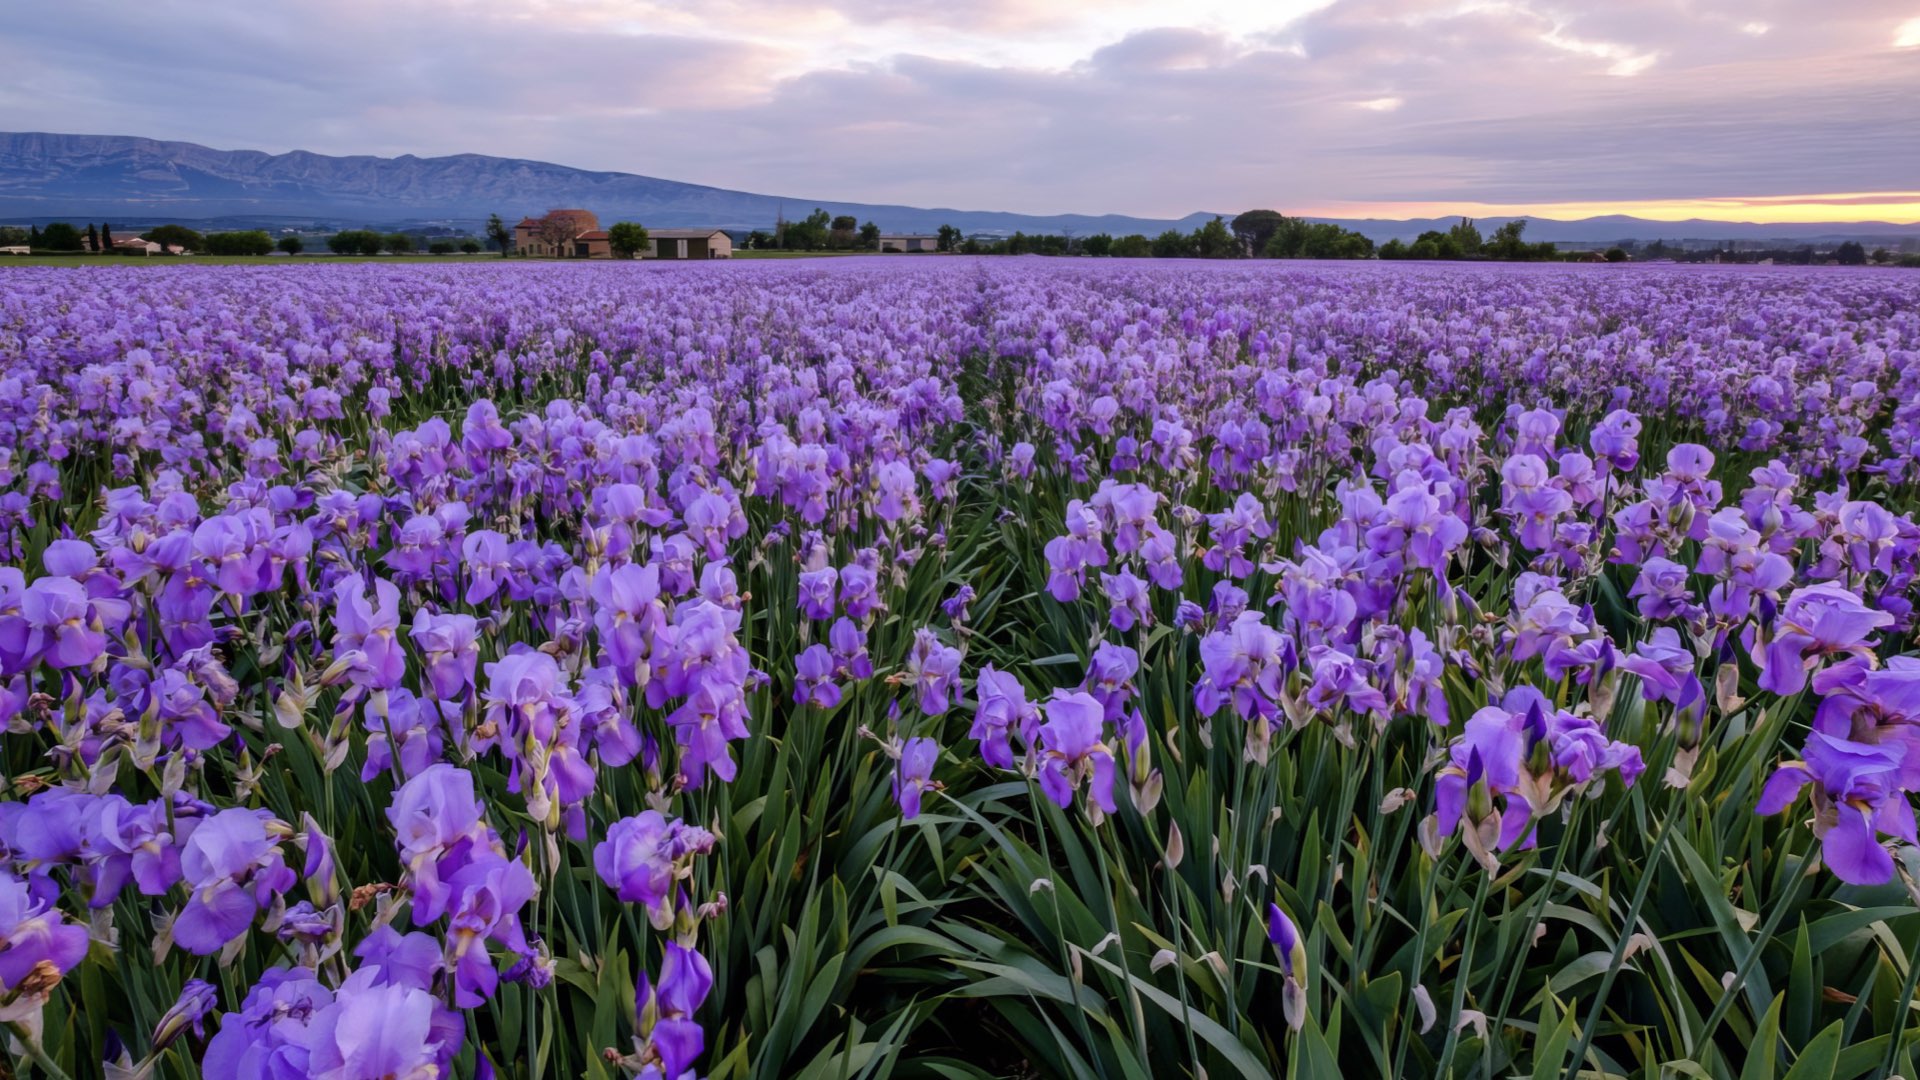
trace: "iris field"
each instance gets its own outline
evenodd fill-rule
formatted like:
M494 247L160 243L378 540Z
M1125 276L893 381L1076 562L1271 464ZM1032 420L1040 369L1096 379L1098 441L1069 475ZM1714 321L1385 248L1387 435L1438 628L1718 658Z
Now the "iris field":
M1099 1078L1598 1076L1738 1080L1920 1076L1920 870L1912 798L1919 789L1920 274L1824 269L1189 264L949 258L667 267L640 265L24 268L0 273L0 1037L15 1075L91 1077Z

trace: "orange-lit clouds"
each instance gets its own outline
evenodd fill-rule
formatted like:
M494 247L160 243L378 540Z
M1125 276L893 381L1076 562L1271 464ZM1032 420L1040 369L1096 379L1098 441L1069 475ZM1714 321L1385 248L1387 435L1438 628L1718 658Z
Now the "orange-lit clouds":
M1308 216L1344 218L1422 218L1460 215L1497 217L1520 216L1567 220L1613 215L1625 215L1652 220L1676 222L1695 219L1763 223L1883 222L1902 225L1920 225L1920 192L1845 193L1841 194L1626 201L1599 201L1540 203L1428 202L1332 203L1301 211Z

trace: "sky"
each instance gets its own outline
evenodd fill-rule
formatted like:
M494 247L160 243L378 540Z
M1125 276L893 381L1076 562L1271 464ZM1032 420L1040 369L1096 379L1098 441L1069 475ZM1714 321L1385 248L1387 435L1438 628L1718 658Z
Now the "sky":
M1455 212L1777 221L1920 220L1920 0L839 0L60 0L9 4L0 31L0 128L182 139L224 149L391 155L499 154L803 198L1038 213L1111 212L1157 217L1264 207L1317 216L1402 218Z

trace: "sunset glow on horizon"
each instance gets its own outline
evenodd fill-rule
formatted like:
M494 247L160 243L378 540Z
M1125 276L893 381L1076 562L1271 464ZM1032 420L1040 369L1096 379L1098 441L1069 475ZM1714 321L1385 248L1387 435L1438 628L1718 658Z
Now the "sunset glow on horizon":
M1728 222L1767 223L1818 223L1877 222L1905 226L1920 225L1920 191L1667 200L1501 204L1480 202L1423 201L1356 204L1335 203L1299 212L1304 216L1351 219L1359 218L1514 217L1571 220L1616 215L1675 222L1698 219Z

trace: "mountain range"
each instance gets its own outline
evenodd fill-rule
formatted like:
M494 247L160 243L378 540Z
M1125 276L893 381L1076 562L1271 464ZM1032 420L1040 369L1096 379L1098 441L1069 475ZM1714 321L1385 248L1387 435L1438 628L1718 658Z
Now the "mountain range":
M744 192L622 172L581 170L547 162L473 154L432 157L332 156L300 151L279 154L211 149L197 144L133 136L0 132L0 221L109 220L144 226L165 221L242 223L311 222L343 227L434 222L471 227L495 212L511 221L558 206L587 207L605 223L629 218L654 227L707 226L739 230L771 227L779 217L802 217L816 207L874 222L887 232L930 232L947 223L969 234L1052 233L1157 233L1170 228L1189 231L1214 216L1200 211L1174 220L1074 213L1049 215L871 204ZM1891 242L1920 236L1920 226L1883 223L1763 224L1700 220L1665 222L1615 215L1570 221L1531 218L1527 238L1587 244L1632 239L1815 242L1855 239ZM1454 219L1327 219L1381 241L1445 227ZM1491 217L1480 222L1489 229L1508 219Z

